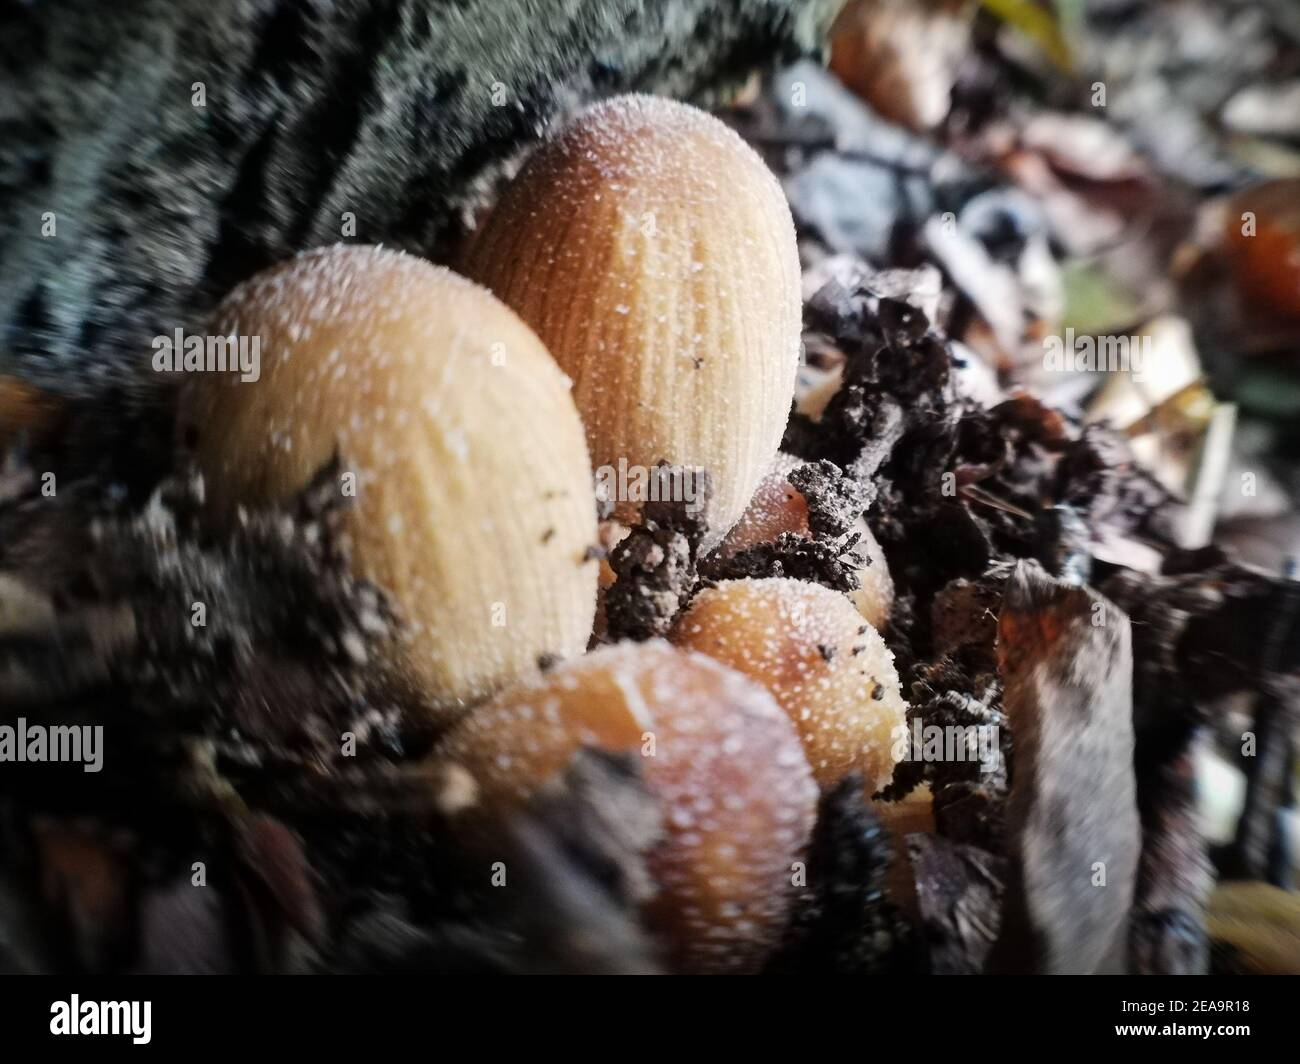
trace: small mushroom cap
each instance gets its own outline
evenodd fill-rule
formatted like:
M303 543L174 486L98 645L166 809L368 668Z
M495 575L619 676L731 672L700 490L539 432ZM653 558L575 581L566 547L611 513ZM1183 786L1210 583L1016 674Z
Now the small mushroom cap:
M531 330L485 289L415 257L375 247L340 246L311 252L261 273L232 292L215 313L215 332L259 340L261 361L259 379L246 382L229 373L194 374L182 394L179 419L182 434L196 436L195 453L214 512L231 518L237 508L287 503L338 454L345 538L355 570L388 591L406 624L400 646L390 647L395 668L412 681L441 720L533 669L539 655L571 656L584 651L593 618L597 567L585 554L595 538L595 502L583 432L565 378Z
M808 505L802 493L789 482L789 474L806 463L791 455L779 451L770 471L759 484L745 512L723 541L719 551L726 557L760 544L772 543L785 533L810 537ZM866 561L856 571L860 586L847 594L865 619L879 632L887 626L894 600L894 586L883 549L863 518L859 518L851 530L860 537L855 549Z
M1227 255L1237 286L1251 307L1261 307L1283 318L1300 319L1300 178L1283 178L1248 187L1231 198L1225 219ZM1245 220L1249 214L1253 224L1248 228Z
M605 647L510 691L467 715L440 748L440 755L465 767L477 782L483 812L503 811L520 804L561 771L584 746L640 754L645 780L662 807L666 836L650 855L651 872L660 889L646 915L669 943L675 967L691 971L753 971L778 941L790 911L792 864L802 857L816 814L816 789L794 728L765 689L706 657L677 650L661 640Z
M861 774L868 795L890 783L895 763L892 754L898 728L904 726L906 709L890 650L845 596L822 586L788 578L725 581L698 594L669 637L676 644L708 655L766 686L798 728L813 774L824 789L833 786L851 770Z

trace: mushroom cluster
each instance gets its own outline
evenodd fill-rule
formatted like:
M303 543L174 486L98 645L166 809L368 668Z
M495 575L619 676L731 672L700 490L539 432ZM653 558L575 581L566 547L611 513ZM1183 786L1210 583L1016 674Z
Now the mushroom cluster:
M467 826L508 816L560 774L583 747L631 755L663 817L664 831L646 860L657 889L643 913L675 970L756 971L782 939L815 821L819 792L858 772L869 795L891 781L890 737L906 713L890 654L875 627L889 615L888 569L864 524L859 530L872 562L859 598L793 579L732 580L696 592L666 640L591 647L598 592L597 480L603 469L683 467L706 471L711 489L700 550L735 551L786 533L808 536L807 506L786 480L793 462L776 453L793 397L801 330L799 259L789 210L779 185L753 150L717 119L681 103L632 95L588 108L534 154L473 238L460 275L398 251L348 245L313 251L256 276L232 292L216 310L214 334L258 339L262 362L257 380L200 373L181 391L177 434L204 476L211 520L236 523L245 509L287 504L326 469L348 500L344 545L355 571L387 592L401 625L380 663L441 735L431 756L468 774L472 798L457 812ZM622 523L636 523L643 499L608 499Z

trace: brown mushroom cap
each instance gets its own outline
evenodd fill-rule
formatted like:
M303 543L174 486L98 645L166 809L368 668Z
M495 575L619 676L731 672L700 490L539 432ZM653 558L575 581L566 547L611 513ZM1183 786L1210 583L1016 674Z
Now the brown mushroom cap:
M214 511L231 518L237 507L286 503L338 454L341 494L353 498L343 517L354 568L390 593L407 626L392 663L415 682L434 714L444 718L535 668L538 656L581 654L591 632L597 569L585 554L595 537L595 504L583 432L566 380L531 329L483 288L415 257L379 248L342 246L315 251L263 272L233 291L215 312L216 333L259 340L260 378L246 383L234 374L193 374L182 395L179 421L183 433L196 435L196 455Z
M792 399L801 333L800 269L791 215L779 184L755 152L722 122L689 105L647 96L625 96L594 105L538 150L505 193L470 249L465 273L490 287L534 328L573 381L595 466L617 468L620 461L650 469L660 460L709 470L714 491L709 520L716 541L739 516L778 447Z
M788 916L794 863L802 858L815 818L816 790L794 727L764 689L707 657L677 650L661 640L605 647L510 691L467 715L439 749L442 757L467 769L478 786L480 816L516 807L561 772L579 748L586 747L639 754L645 780L662 808L666 835L650 856L651 872L660 889L648 909L649 920L668 941L675 967L691 971L753 971L778 941Z

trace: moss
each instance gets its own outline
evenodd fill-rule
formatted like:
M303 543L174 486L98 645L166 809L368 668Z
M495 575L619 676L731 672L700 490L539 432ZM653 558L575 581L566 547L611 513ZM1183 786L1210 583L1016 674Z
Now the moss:
M337 0L329 5L300 0L149 0L122 6L74 0L5 10L0 38L0 96L10 104L0 147L0 367L67 394L100 394L111 385L142 391L149 385L146 355L154 335L198 327L214 300L237 281L294 252L344 239L392 245L445 260L461 230L463 210L494 170L580 100L633 89L710 101L739 84L752 69L817 49L836 0L474 0ZM55 212L55 235L41 235L45 212ZM355 214L355 232L344 232L344 212ZM192 102L201 82L206 106Z

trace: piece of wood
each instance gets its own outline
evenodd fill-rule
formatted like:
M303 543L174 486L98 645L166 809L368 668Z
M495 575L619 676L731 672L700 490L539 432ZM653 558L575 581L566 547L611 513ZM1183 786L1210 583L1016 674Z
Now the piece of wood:
M1007 827L1009 864L999 937L990 958L990 969L1003 972L1085 973L1122 971L1140 847L1133 755L1131 630L1128 616L1095 591L1052 578L1034 563L1021 562L1009 580L999 621L998 658L1014 746Z
M1006 862L989 851L935 835L919 833L907 837L908 860L915 873L918 911L933 974L980 974L995 943L999 925L999 904L1003 896Z

